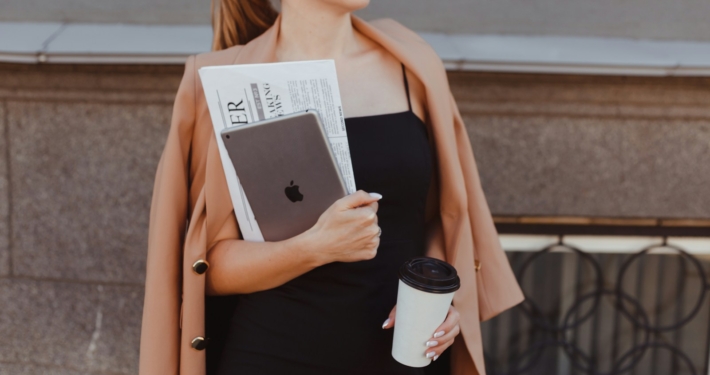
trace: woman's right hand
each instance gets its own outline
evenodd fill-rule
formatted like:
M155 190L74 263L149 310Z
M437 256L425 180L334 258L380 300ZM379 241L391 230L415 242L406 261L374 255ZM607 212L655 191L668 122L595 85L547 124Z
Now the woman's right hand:
M378 251L380 230L377 217L378 203L382 196L376 193L369 193L359 190L354 193L346 196L333 203L319 218L316 224L301 235L307 244L306 248L315 258L317 264L325 264L337 261L344 262L352 262L373 259Z

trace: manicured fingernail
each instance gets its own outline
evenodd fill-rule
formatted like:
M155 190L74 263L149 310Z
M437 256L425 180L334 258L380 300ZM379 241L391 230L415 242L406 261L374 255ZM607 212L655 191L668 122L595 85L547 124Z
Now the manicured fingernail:
M436 353L432 351L433 352L427 352L426 354L426 358L430 358L434 357Z
M424 344L428 347L433 347L438 345L438 341L432 340L428 341Z
M378 193L370 192L372 193L369 193L370 196L379 200L380 199L382 199L382 195Z
M437 355L433 357L433 361L436 361L438 359L439 355Z
M444 335L445 333L445 331L441 330L443 331L436 332L433 337L436 338L438 338Z
M382 326L382 328L384 328L389 324L390 320L389 318L385 320Z

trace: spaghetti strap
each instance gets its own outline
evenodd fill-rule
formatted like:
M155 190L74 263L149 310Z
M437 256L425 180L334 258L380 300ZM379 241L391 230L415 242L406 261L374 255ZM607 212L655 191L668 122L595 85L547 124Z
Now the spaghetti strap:
M408 86L408 82L407 80L405 67L403 63L401 64L402 68L403 76L404 80L404 84L406 93L409 111L413 110L412 109L411 104L409 91Z

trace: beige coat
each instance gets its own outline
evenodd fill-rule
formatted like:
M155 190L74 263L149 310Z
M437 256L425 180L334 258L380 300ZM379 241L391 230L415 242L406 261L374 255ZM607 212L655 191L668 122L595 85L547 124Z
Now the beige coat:
M207 251L219 240L240 237L197 69L204 66L272 62L280 23L280 16L271 28L248 44L190 57L177 93L170 130L157 170L151 207L145 295L140 348L140 375L174 374L205 375L208 356L215 359L218 350L203 349L201 338L207 337L205 321L206 308L205 283L205 273L193 265L206 257ZM354 28L381 45L402 62L424 85L429 127L437 157L439 206L441 223L428 247L428 254L447 260L458 269L462 285L452 302L461 314L461 333L452 348L452 374L485 374L480 323L522 301L523 296L500 244L482 189L466 129L449 87L444 66L432 48L415 33L390 18L369 22L352 15ZM210 315L206 325L215 327L214 315ZM211 331L224 332L225 325Z

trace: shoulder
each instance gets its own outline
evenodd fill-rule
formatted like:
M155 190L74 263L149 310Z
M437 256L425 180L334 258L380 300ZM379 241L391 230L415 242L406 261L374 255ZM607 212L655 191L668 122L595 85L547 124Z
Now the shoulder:
M236 45L223 50L206 52L194 56L195 68L196 69L207 66L224 65L234 64L236 57L243 47L243 45Z
M193 91L193 95L196 88L201 84L198 72L200 68L208 66L227 65L232 64L236 58L243 45L238 45L219 51L212 51L189 56L186 61L183 75L179 91Z
M410 83L410 89L415 97L420 97L424 108L428 108L431 104L426 95L427 88L437 92L445 93L450 91L447 72L443 62L432 46L418 34L414 31L395 20L390 18L383 18L367 22L379 33L381 44L392 53L399 57L413 74L409 75Z
M206 52L189 56L185 64L185 72L186 74L192 71L196 71L203 67L221 65L228 65L233 63L237 56L243 45L237 45L223 50Z
M447 73L443 62L432 46L417 33L393 19L389 18L383 18L367 22L369 26L375 29L384 47L389 50L403 60L408 67L416 73L415 75L421 80L423 85L442 92L449 90Z
M410 29L405 26L399 22L391 18L381 18L369 21L368 22L370 25L388 34L393 37L397 37L403 40L421 42L426 43L417 33Z
M212 51L189 56L185 64L186 74L190 71L196 71L203 67L209 66L224 65L232 64L236 58L243 45L238 45L219 51Z
M194 122L196 118L201 118L200 114L206 112L206 107L202 85L198 71L201 68L207 66L232 64L241 49L242 45L238 45L224 50L208 52L189 56L186 60L183 75L177 91L173 108L173 118L177 123L186 124Z
M439 63L443 66L441 59L431 45L418 34L416 32L397 21L391 18L381 18L367 22L372 26L392 39L403 47L419 54L423 58L435 63Z

